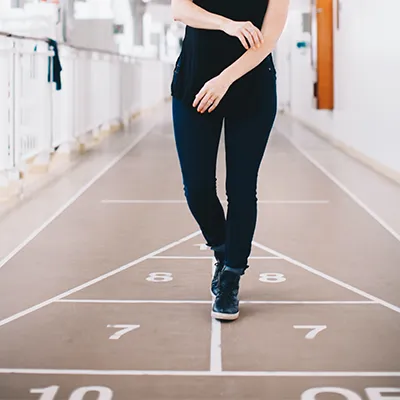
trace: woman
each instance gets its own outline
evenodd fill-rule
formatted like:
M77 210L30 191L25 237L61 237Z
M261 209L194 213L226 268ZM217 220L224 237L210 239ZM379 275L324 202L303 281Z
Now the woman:
M286 24L289 0L172 0L173 19L187 25L181 53L176 63L172 85L174 135L184 183L184 191L190 211L199 225L207 244L214 252L216 263L211 289L215 297L211 315L216 319L233 320L239 316L239 280L246 270L257 219L257 200L256 193L258 172L277 111L276 76L271 53ZM227 218L216 193L216 162L223 121L225 126L226 175L226 191L228 202Z

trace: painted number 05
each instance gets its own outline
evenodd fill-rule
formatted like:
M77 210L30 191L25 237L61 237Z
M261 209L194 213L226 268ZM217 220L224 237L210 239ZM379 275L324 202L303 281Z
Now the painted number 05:
M348 389L337 387L320 387L318 388L313 388L309 389L302 394L301 400L317 400L317 396L321 394L338 394L344 400L362 400L360 396L352 391ZM365 390L368 400L400 400L400 388L380 387L372 388L366 388ZM389 394L393 394L396 396L385 396Z
M82 387L77 389L70 395L69 400L83 400L85 395L91 392L97 392L98 396L97 395L97 400L112 400L113 394L112 390L110 388L98 386L90 386L88 387ZM30 392L32 394L41 394L39 400L54 400L59 390L59 386L52 386L47 388L39 389L31 389Z

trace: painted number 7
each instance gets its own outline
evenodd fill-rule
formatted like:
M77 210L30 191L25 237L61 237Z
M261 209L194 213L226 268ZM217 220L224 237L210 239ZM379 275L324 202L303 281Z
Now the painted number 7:
M319 333L326 329L328 327L325 325L314 326L308 325L294 325L293 327L296 329L310 329L310 330L305 337L307 339L314 339L318 333Z
M139 328L141 326L139 325L107 325L108 328L114 328L121 329L119 330L109 337L109 339L113 340L117 340L119 339L125 334Z

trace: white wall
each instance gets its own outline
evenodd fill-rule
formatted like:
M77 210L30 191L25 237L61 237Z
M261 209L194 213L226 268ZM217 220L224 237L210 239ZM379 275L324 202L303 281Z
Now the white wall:
M129 0L88 0L84 2L75 2L74 10L75 12L75 18L71 23L69 32L70 42L74 45L112 51L118 51L124 54L131 54L133 50L133 18ZM124 25L124 34L113 35L113 23Z
M133 17L132 12L131 5L129 0L113 0L112 4L114 16L115 23L124 25L124 33L116 35L115 38L116 43L118 44L119 52L125 54L132 54L134 44L134 40Z
M335 30L334 42L335 106L334 111L316 110L313 103L312 94L313 73L310 62L310 50L302 51L296 48L297 41L310 40L309 35L301 31L301 12L308 10L310 0L293 0L287 28L277 51L277 63L280 82L279 95L283 100L289 92L290 103L290 111L293 115L319 130L341 146L345 148L373 166L392 176L400 176L400 47L398 43L400 36L400 25L397 18L400 13L400 0L341 0L342 5L340 30ZM286 73L288 63L283 58L288 52L291 56L290 73ZM280 64L285 65L279 69Z
M0 8L0 30L12 33L26 36L43 37L50 37L56 40L60 40L62 27L58 20L58 6L55 4L45 3L33 4L27 3L24 8L6 8L4 2ZM0 5L3 0L0 0Z
M173 21L171 6L169 5L158 4L154 4L150 2L147 7L147 12L151 14L153 20L163 24L171 24Z
M114 39L113 30L113 20L101 19L81 19L73 21L73 28L70 32L70 44L82 47L113 51L118 51L117 45Z

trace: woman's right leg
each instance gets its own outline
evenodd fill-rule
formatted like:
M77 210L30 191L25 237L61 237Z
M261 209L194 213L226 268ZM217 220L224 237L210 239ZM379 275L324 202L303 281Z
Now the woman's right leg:
M225 214L216 192L216 167L218 148L221 136L222 122L222 117L206 113L201 114L194 108L173 97L172 110L175 141L183 179L184 191L190 211L199 225L208 246L215 250L216 257L219 253L224 254L225 236Z

